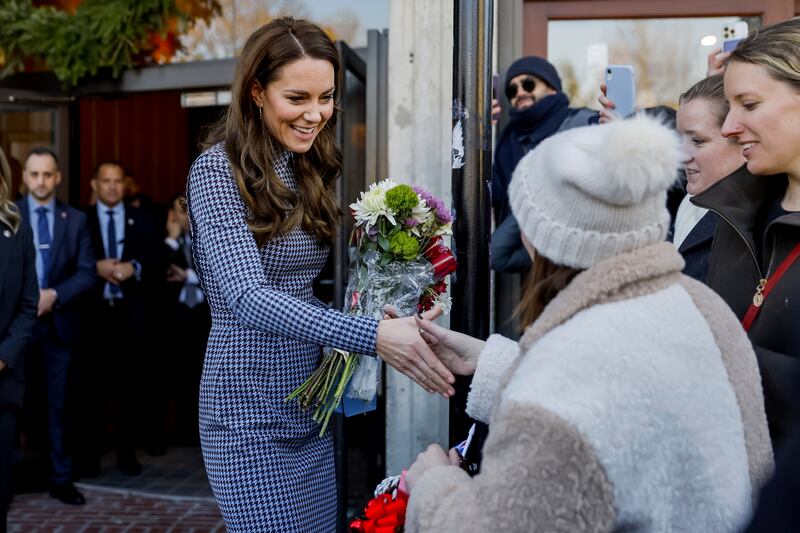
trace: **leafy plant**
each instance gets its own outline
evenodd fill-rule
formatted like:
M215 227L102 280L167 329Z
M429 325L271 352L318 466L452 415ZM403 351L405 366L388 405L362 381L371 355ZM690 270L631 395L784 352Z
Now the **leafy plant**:
M166 36L185 31L199 18L206 20L219 11L217 0L83 0L73 14L50 6L34 7L31 0L1 0L0 15L0 76L4 77L33 65L51 69L60 80L74 85L84 76L96 74L99 68L110 68L115 78L124 69L146 61L153 52L162 48L165 41L177 43L177 39L164 40Z

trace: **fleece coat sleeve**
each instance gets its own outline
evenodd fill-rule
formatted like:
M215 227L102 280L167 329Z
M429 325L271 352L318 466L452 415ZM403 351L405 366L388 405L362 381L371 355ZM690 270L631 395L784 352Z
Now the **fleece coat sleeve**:
M615 516L612 487L590 444L576 429L554 414L535 405L510 402L504 404L492 426L485 448L481 472L472 478L455 466L438 466L426 472L412 489L408 507L406 529L410 533L418 532L461 533L499 531L596 532L612 530Z
M516 342L497 334L489 337L484 348L479 356L475 373L472 380L466 410L471 418L489 424L492 410L495 404L496 396L500 388L501 381L519 354L519 346Z

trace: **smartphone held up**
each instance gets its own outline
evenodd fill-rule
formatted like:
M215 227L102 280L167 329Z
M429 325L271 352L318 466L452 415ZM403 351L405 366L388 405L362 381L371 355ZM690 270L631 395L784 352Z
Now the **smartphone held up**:
M624 118L634 113L635 109L636 94L635 89L635 74L633 66L629 65L608 65L605 72L606 97L614 103L614 113L620 118Z
M742 40L747 37L748 31L748 26L746 21L740 21L733 24L730 24L723 26L722 37L723 44L722 48L723 52L729 52L735 49Z

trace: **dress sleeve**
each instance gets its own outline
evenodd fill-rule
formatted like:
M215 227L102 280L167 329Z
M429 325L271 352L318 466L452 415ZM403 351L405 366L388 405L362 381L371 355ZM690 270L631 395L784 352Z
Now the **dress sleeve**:
M247 223L247 210L232 175L231 169L224 152L212 150L202 154L194 164L190 173L187 190L190 217L193 221L198 247L206 250L210 271L202 274L213 278L218 284L228 305L240 322L247 327L303 341L369 355L375 355L378 320L371 317L349 316L339 311L306 302L270 287L262 266L260 253L253 235Z

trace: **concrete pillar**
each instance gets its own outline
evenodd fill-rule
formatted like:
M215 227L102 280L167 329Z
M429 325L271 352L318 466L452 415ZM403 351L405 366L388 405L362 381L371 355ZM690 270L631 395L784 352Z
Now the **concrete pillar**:
M392 0L390 14L388 74L388 158L389 176L398 182L421 185L442 198L451 206L451 104L452 97L453 1L407 0ZM429 394L394 369L387 367L386 400L386 475L395 474L408 467L429 443L438 443L446 448L448 441L448 402L441 397ZM442 325L450 324L445 316Z

